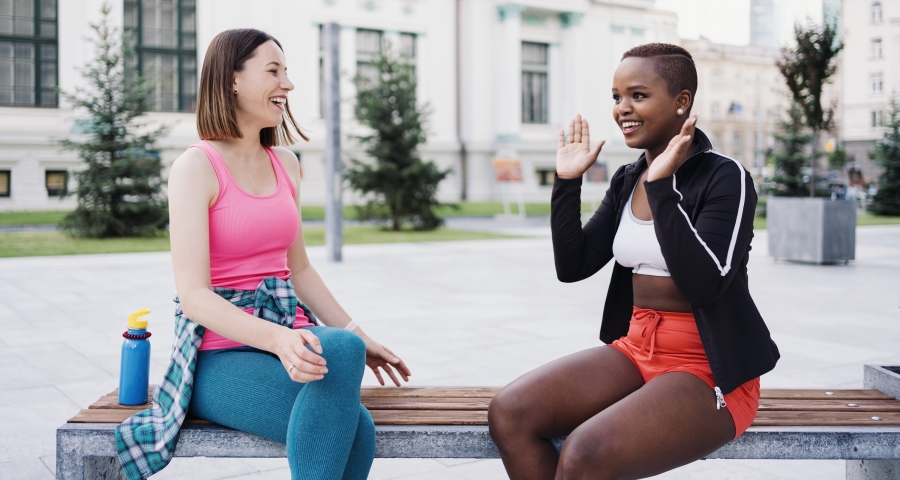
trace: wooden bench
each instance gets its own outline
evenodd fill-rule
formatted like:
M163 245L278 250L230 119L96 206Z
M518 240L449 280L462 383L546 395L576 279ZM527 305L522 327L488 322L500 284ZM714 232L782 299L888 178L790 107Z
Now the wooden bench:
M900 477L900 368L865 365L863 390L818 390L762 389L759 412L751 428L743 435L707 457L713 459L847 459L847 480L886 480ZM487 407L497 388L426 387L422 388L367 388L362 388L362 402L371 412L376 425L377 445L376 458L498 458L498 452L487 431ZM57 430L57 478L67 480L123 478L115 456L114 428L121 421L147 406L129 407L118 405L116 392L111 392L86 409L81 411ZM203 421L189 419L183 427L175 457L285 457L284 445ZM552 439L559 449L564 437Z

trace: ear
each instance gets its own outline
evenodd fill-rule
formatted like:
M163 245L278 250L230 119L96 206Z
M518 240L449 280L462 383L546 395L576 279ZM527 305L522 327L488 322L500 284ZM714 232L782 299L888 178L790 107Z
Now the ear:
M676 104L676 108L681 108L686 112L690 111L693 101L693 96L689 90L685 89L676 95L675 100Z

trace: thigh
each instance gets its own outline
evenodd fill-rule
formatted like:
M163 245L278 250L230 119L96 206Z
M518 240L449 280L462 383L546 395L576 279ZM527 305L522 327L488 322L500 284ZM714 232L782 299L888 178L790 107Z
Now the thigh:
M531 432L545 438L570 432L583 422L643 386L643 378L635 365L625 354L607 345L582 351L560 358L522 376L503 389L491 404L491 408L499 407L509 412L516 422L526 422Z
M734 424L727 408L717 409L714 391L705 381L692 374L684 372L674 372L658 376L630 395L587 421L573 431L563 446L557 478L567 478L580 472L596 472L596 478L643 478L661 473L696 460L716 450L734 438Z
M282 443L286 442L287 430L295 400L305 384L292 381L279 360L269 353L248 347L221 351L201 352L195 372L194 387L190 405L190 412L193 416L239 430L251 433Z

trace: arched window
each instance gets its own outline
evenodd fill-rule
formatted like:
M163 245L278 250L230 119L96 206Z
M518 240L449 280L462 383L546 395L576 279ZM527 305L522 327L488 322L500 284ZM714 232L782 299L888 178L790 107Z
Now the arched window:
M878 23L882 22L883 17L882 4L879 2L874 2L871 6L871 23Z

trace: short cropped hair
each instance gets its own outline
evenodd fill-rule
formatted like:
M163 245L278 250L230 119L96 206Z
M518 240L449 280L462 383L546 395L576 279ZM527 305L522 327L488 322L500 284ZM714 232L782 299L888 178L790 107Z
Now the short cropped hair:
M233 90L234 73L243 70L245 62L254 56L256 48L268 41L272 41L283 50L280 42L270 35L262 31L254 29L231 29L218 34L209 45L204 59L199 86L197 102L197 127L200 138L204 140L243 138L237 123L236 112L236 100ZM290 145L297 141L291 132L291 128L304 140L309 140L292 115L287 101L280 126L263 128L260 132L260 142L263 146Z
M696 67L690 53L682 47L676 45L663 43L649 43L634 47L623 54L622 60L631 57L654 59L656 72L666 81L668 93L673 97L683 90L687 90L691 92L693 104L693 98L696 94L698 83L698 77Z

